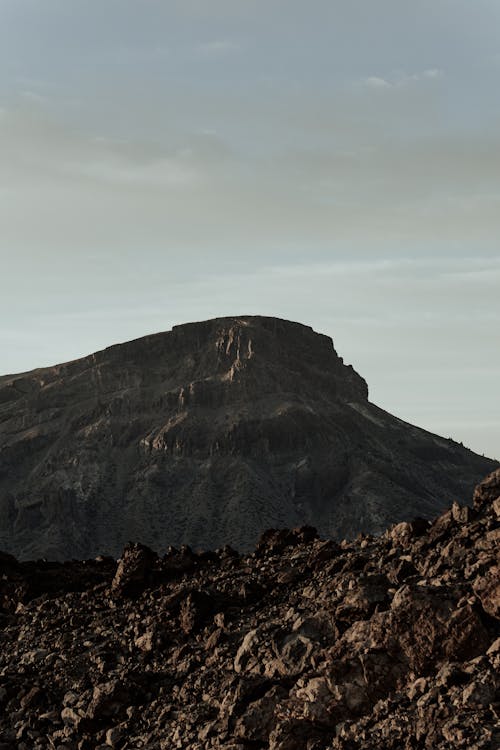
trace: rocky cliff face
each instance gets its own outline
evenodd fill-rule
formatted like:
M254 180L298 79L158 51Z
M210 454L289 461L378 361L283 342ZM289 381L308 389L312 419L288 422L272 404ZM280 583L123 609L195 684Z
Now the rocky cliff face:
M170 544L209 548L228 543L247 550L265 527L314 524L322 534L338 538L382 530L389 523L418 515L431 517L456 498L467 497L476 481L495 465L454 443L400 421L368 402L367 383L336 354L331 339L299 324L271 318L245 316L190 324L101 351L77 361L0 379L0 547L23 558L85 558L104 551L116 556L128 539L137 539L160 551Z
M379 537L361 536L351 542L320 541L311 527L265 532L254 553L242 557L228 547L195 555L189 548L169 549L162 558L143 545L128 545L118 564L112 558L66 563L22 563L0 554L0 750L107 750L225 749L317 750L496 750L500 745L500 474L498 470L476 491L473 508L456 504L431 524L421 519L395 525Z

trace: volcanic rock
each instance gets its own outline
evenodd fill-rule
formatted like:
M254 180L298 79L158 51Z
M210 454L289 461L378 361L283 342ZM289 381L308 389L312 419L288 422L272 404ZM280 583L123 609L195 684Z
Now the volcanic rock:
M500 497L500 468L493 472L475 488L473 499L474 508L479 508L496 502Z
M469 516L458 504L429 525L418 521L395 526L379 537L361 536L340 544L317 538L312 529L274 530L264 534L256 552L246 555L171 550L161 558L139 545L127 545L118 564L108 558L67 563L21 562L0 554L3 619L0 624L0 748L23 750L80 750L115 747L124 750L248 750L255 747L264 750L497 750L500 739L500 614L494 592L499 579L499 521L494 508L495 492L484 498L491 476L475 493L484 499ZM259 591L258 596L242 597L241 590Z
M496 465L453 442L411 426L369 403L366 382L337 355L330 338L299 324L273 318L243 316L178 326L169 331L111 347L79 360L18 375L0 377L0 548L22 559L43 557L51 559L88 558L103 552L117 557L129 539L139 540L162 555L169 544L209 549L229 544L242 551L254 545L263 529L313 525L322 535L338 539L383 531L388 524L420 516L431 519L457 498L469 497L476 482Z

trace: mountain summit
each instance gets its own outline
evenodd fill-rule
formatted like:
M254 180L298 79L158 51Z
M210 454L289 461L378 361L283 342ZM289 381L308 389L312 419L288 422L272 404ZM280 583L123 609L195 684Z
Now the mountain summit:
M313 524L324 535L340 538L381 531L391 523L418 516L434 517L456 498L468 498L475 483L497 465L457 444L399 420L369 402L367 383L337 355L330 338L300 324L270 317L240 316L175 326L172 330L111 347L75 361L22 374L0 377L0 548L23 558L45 556L51 558L90 557L105 551L116 556L129 539L136 539L160 551L170 544L208 548L228 544L247 550L265 528Z

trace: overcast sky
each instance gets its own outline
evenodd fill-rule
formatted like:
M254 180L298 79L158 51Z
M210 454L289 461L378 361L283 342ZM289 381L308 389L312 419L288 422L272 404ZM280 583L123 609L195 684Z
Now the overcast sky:
M500 2L494 0L89 0L0 0L0 375L65 361L112 344L188 321L233 314L268 314L301 321L333 337L337 351L368 380L371 400L404 419L460 441L479 452L500 458Z

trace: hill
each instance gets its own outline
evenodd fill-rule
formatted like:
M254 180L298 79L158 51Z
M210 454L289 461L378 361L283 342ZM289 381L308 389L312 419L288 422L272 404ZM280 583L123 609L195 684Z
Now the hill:
M382 531L388 524L416 516L433 517L454 500L470 496L474 484L497 464L454 443L406 423L369 403L367 383L337 355L331 339L299 324L273 318L244 316L176 326L172 330L111 347L79 360L0 379L0 548L23 558L88 558L104 552L117 556L128 539L138 539L160 552L170 544L209 549L228 543L241 550L250 549L265 528L313 524L323 535L338 539Z

